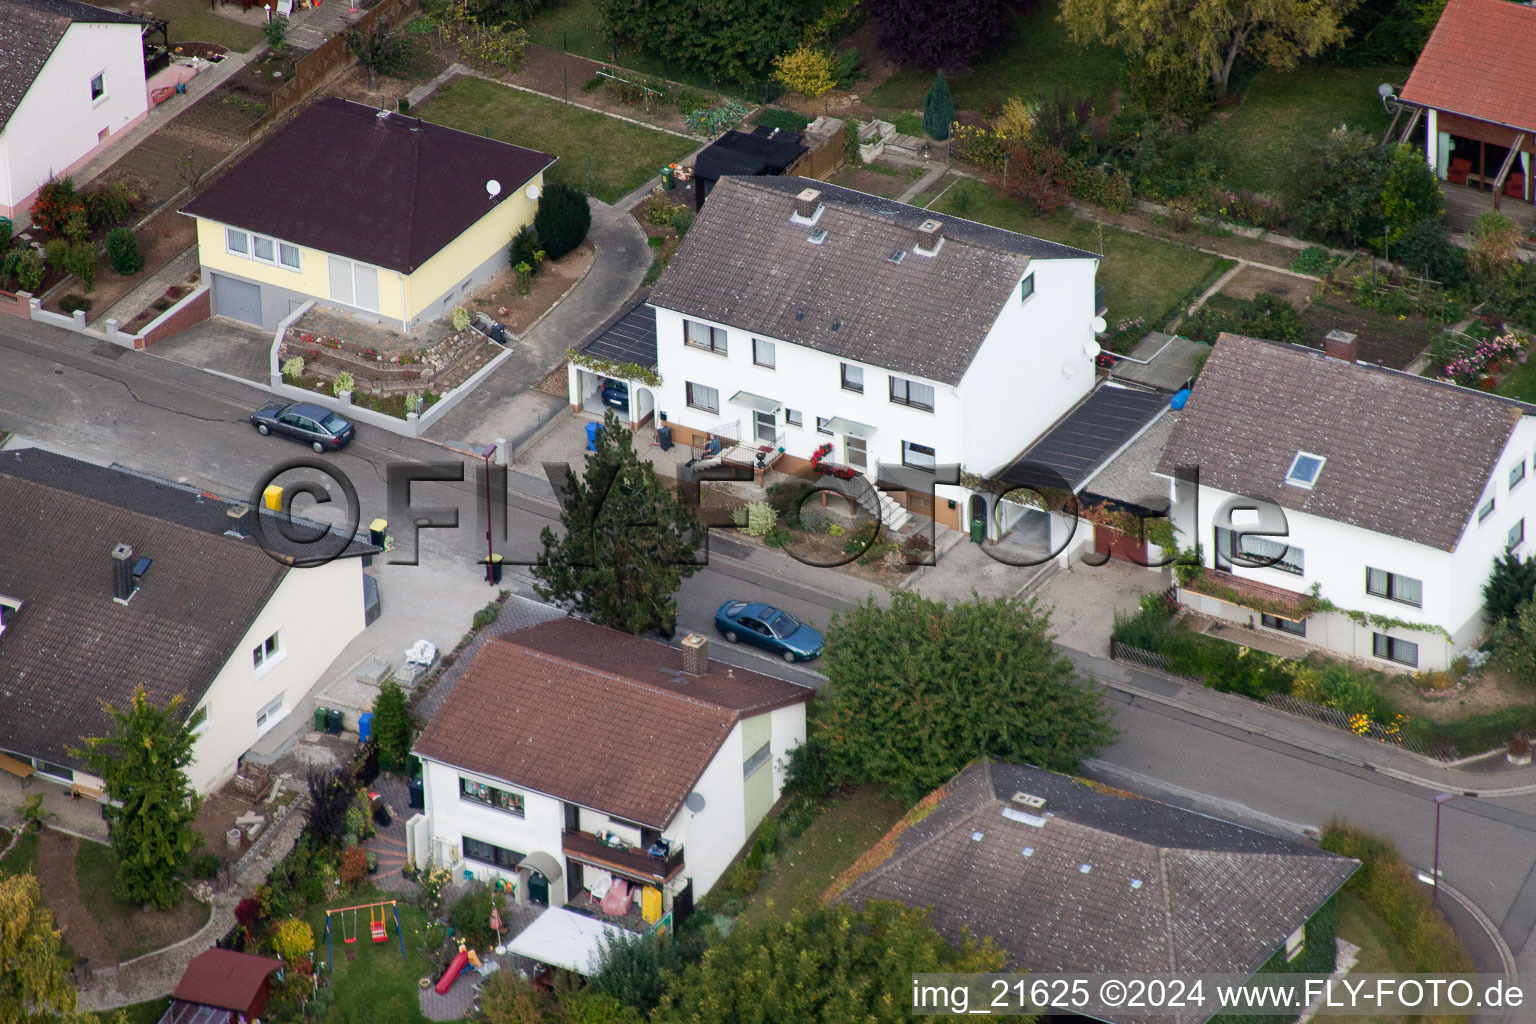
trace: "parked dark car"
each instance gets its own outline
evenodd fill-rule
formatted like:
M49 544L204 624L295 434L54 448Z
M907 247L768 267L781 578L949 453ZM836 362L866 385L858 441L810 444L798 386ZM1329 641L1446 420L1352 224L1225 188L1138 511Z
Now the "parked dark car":
M602 400L604 404L622 412L628 412L630 407L630 399L628 385L623 382L614 380L607 380L604 384L602 390Z
M729 643L747 642L779 655L790 663L819 657L823 649L823 638L821 633L788 613L762 603L729 601L718 607L715 618L716 626Z
M351 423L337 414L316 404L300 402L296 403L273 403L252 414L251 421L261 435L276 434L297 440L310 446L317 452L340 450L354 438L355 430Z

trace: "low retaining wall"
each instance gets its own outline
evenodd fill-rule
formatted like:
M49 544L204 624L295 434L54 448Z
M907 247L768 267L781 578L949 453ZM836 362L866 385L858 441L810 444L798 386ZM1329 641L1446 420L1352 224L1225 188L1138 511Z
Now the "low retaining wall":
M30 319L131 349L142 350L150 343L162 340L211 316L209 289L207 285L202 285L164 312L137 334L128 334L118 329L118 321L114 318L104 319L102 329L88 327L85 313L80 310L69 316L42 310L42 299L27 296ZM17 293L18 298L27 293Z
M183 298L142 329L138 335L145 347L158 342L211 317L211 289L209 285L203 284Z
M0 290L0 313L8 314L27 319L31 319L30 306L30 301L33 297L31 293L24 291L13 293Z

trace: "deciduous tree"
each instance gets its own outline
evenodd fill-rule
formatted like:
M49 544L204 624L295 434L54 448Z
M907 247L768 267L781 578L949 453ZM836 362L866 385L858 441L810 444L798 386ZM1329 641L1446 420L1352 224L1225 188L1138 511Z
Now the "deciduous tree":
M905 591L896 594L887 610L869 601L851 611L835 615L826 635L823 672L829 682L811 723L811 741L823 746L834 781L886 783L899 798L915 799L937 787L979 755L988 754L1063 771L1078 770L1084 758L1113 738L1108 712L1098 691L1077 681L1072 664L1053 646L1048 614L1033 601L979 600L952 606Z
M774 58L798 45L808 5L792 0L673 0L664 4L651 0L596 0L607 31L621 46L653 52L675 67L684 67L713 81L752 85L770 71Z
M111 800L107 807L112 847L117 860L115 892L128 903L148 903L160 909L170 909L181 895L181 877L189 855L203 841L193 827L198 800L185 770L191 764L194 739L179 710L185 702L179 694L163 707L153 704L142 686L136 689L127 710L103 705L115 726L109 735L85 739L85 748L72 752L83 760L90 771L102 779Z
M0 878L0 1024L23 1024L34 1019L36 1010L68 1015L76 1009L76 989L69 977L71 965L62 949L62 932L55 927L51 913L43 903L37 878L30 873Z
M1008 40L1012 22L1010 5L1001 0L869 0L868 9L877 26L881 48L888 57L899 63L929 70L948 68L953 70L968 66L984 53Z
M804 45L775 59L772 77L786 88L800 93L810 99L817 99L835 87L834 68L833 60L825 49L808 45Z
M386 22L380 20L367 33L351 28L345 34L346 44L360 65L368 70L368 89L377 89L379 75L391 73L399 68L403 54L403 43L388 27Z
M1226 95L1237 60L1246 56L1267 67L1292 68L1303 56L1311 56L1346 37L1345 17L1360 0L1063 0L1060 17L1077 43L1104 42L1127 51L1151 76L1175 76L1187 70L1199 71L1218 97Z
M559 537L547 526L541 533L543 548L533 572L539 597L560 603L598 623L638 635L652 629L671 630L676 622L676 593L683 579L695 573L694 556L700 541L700 523L636 453L628 430L610 410L580 479L567 469L560 518L564 533Z

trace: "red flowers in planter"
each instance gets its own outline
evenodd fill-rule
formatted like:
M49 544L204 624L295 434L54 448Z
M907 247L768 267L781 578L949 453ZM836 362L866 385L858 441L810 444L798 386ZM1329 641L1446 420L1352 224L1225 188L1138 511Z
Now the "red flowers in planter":
M853 479L857 474L856 470L850 467L830 465L825 464L823 460L833 451L833 445L829 443L824 443L813 452L810 461L814 473L818 475L831 475L839 479L846 480Z

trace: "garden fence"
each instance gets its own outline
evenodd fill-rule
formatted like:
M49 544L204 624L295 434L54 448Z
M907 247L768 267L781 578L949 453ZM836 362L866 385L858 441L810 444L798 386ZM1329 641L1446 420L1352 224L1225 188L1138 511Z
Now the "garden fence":
M1126 662L1203 685L1203 681L1195 677L1171 669L1165 656L1159 653L1126 645L1111 636L1110 647L1111 660Z
M270 109L247 129L247 139L253 139L337 72L350 67L356 59L347 43L346 32L333 37L298 61L292 78L279 87L272 96ZM382 0L351 25L351 29L367 35L378 23L395 29L418 10L418 0Z

